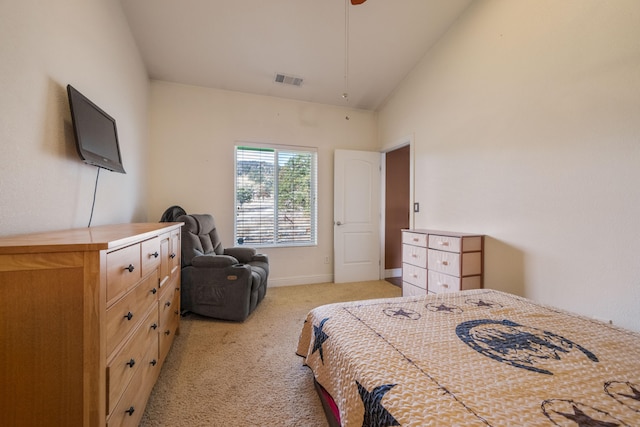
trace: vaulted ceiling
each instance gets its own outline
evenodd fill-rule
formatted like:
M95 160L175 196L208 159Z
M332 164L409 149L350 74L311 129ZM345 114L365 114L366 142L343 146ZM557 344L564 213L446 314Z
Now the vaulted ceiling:
M165 81L371 110L378 109L395 88L469 4L472 0L369 0L360 5L351 5L348 0L120 0L151 79ZM275 82L278 73L302 79L300 86Z

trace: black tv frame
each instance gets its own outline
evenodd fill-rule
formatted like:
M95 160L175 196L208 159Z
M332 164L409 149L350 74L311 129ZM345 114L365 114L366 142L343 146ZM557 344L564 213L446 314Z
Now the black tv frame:
M126 173L123 166L115 119L108 114L71 85L67 85L67 89L76 144L77 151L80 157L85 163L119 173ZM96 141L100 141L100 147L104 148L101 153L96 148Z

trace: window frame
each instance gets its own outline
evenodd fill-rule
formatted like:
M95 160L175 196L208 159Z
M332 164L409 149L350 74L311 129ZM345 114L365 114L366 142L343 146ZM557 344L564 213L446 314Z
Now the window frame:
M237 141L234 147L234 241L237 246L245 245L252 247L268 248L301 247L318 246L318 240L318 151L316 147L294 146ZM249 241L240 243L238 237L240 212L243 204L238 202L239 178L238 172L240 159L239 154L243 149L259 151L273 151L274 155L273 180L273 193L271 207L274 213L265 217L272 217L273 225L271 231L272 237L271 241L265 243ZM309 181L310 186L309 215L309 239L305 241L299 241L289 240L279 241L279 218L278 195L280 186L278 177L280 168L278 164L282 153L289 155L293 153L300 153L311 156L310 173Z

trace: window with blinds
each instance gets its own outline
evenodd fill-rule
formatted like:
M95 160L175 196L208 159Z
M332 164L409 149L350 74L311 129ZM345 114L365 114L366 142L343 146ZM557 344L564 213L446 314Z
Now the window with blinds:
M280 246L313 245L317 243L316 221L317 215L317 151L308 148L253 146L236 146L235 155L235 205L236 209L235 232L235 240L238 245L259 246Z

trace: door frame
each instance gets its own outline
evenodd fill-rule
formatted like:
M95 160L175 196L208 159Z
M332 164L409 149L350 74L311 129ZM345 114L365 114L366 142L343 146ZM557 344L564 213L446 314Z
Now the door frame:
M388 147L382 151L381 174L381 204L380 209L381 215L380 228L381 226L380 235L381 239L380 246L380 276L382 280L386 279L385 275L386 271L385 266L386 261L385 256L386 237L385 233L386 217L385 207L386 191L386 157L387 153L408 145L410 150L409 161L409 228L415 228L415 213L413 207L415 200L415 148L413 135L409 135L397 140Z

